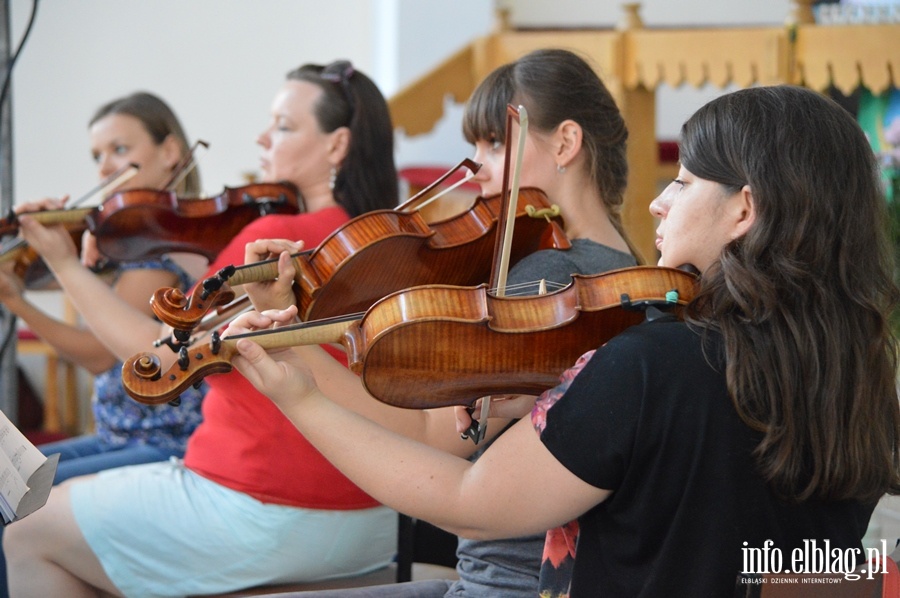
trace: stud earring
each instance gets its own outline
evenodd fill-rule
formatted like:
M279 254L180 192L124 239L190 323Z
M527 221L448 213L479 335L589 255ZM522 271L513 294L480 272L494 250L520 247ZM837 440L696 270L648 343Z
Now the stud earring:
M557 167L557 172L560 174L562 174L566 172L566 167L558 164Z

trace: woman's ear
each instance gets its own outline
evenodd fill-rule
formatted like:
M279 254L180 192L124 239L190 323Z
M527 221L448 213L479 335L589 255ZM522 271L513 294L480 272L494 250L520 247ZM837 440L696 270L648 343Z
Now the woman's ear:
M749 185L744 185L736 195L735 199L734 210L734 226L732 236L732 240L745 235L755 222L756 215L754 198Z
M162 150L165 164L171 169L173 169L182 161L183 155L183 148L176 136L170 133L166 137L160 145Z
M349 128L345 126L336 129L329 134L328 157L330 163L334 166L338 167L342 164L348 153L351 140L351 133Z
M556 153L555 157L558 167L565 167L570 164L581 151L583 139L583 131L581 126L576 122L572 120L565 120L557 126L554 138Z

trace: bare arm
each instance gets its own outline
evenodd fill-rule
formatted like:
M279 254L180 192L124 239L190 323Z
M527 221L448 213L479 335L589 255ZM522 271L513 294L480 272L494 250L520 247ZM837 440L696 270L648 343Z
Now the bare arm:
M45 227L25 215L20 220L23 235L30 245L41 254L76 309L80 313L95 336L117 359L124 360L139 352L153 350L152 342L168 333L167 329L147 314L146 304L154 287L141 301L140 297L153 282L141 289L127 289L125 284L121 284L123 295L119 294L81 264L70 236L61 226ZM159 353L166 367L174 361L174 354L167 355L168 350Z
M452 407L423 410L397 408L377 400L366 391L360 378L334 359L318 345L297 347L272 354L279 359L304 363L313 371L323 391L335 402L379 424L383 427L422 443L461 457L469 457L478 447L469 440L463 440L456 430L456 413ZM233 320L225 332L225 336L269 328L274 325L291 323L295 320L296 306L283 310L268 310L264 312L249 312ZM510 419L491 419L486 439L493 438L509 423Z
M440 408L428 410L401 409L378 401L366 391L359 377L338 363L318 345L294 349L324 380L322 388L335 402L364 416L391 430L428 445L462 457L469 457L478 447L469 440L463 440L457 431L457 418L453 408ZM295 302L292 284L296 271L290 258L290 252L297 252L303 244L278 239L262 240L247 244L245 250L245 263L252 263L278 256L278 279L271 281L243 285L257 310L267 310L262 317L246 315L238 318L229 326L228 333L233 334L268 327L275 323L286 324L295 320L296 310L290 307L291 311L282 310ZM496 436L512 419L490 420L486 440Z
M463 440L457 430L455 409L450 407L422 410L397 408L377 400L366 391L359 377L333 359L319 346L294 348L298 356L316 372L316 380L322 379L321 390L336 403L369 419L385 428L421 443L463 458L470 456L478 447L470 440ZM486 441L496 436L512 420L492 418L488 425Z
M294 359L276 362L255 343L245 339L236 344L242 356L235 358L234 364L259 390L270 397L308 440L357 485L382 503L415 517L425 519L458 535L483 539L518 536L543 531L570 521L605 499L610 492L589 485L567 470L546 450L527 419L520 421L499 439L474 463L422 444L385 428L329 399L316 385L328 386L315 365L302 363ZM562 501L546 501L547 488L554 488L554 494L567 497Z

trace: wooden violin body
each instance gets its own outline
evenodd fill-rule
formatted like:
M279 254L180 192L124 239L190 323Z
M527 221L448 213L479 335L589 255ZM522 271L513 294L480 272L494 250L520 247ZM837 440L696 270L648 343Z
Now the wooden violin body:
M38 253L22 239L10 237L0 245L0 263L13 263L13 272L23 283L27 290L45 290L58 288L55 278ZM81 208L70 210L51 210L28 213L43 224L62 224L70 233L74 244L80 251L82 236L86 226L85 219L87 215L93 208ZM0 222L0 236L17 235L20 228L16 213L11 213Z
M37 252L25 243L14 243L0 248L0 263L13 263L12 273L23 283L25 290L45 290L58 289L59 287L53 274ZM72 235L77 247L80 245L80 235Z
M301 319L308 321L367 310L376 300L396 291L423 284L475 285L488 280L501 199L499 195L477 200L471 209L460 215L443 221L427 223L419 212L406 213L386 210L369 213L353 220L333 233L305 258L299 261L300 269L297 279L296 292ZM527 217L526 206L549 210L550 204L542 190L522 189L518 199L516 231L511 256L512 263L539 249L548 225L544 219Z
M99 206L70 209L36 211L27 214L44 225L63 225L71 233L73 241L80 252L82 234L88 229L96 237L98 250L113 263L146 259L173 252L199 253L211 261L237 233L254 219L267 214L294 214L299 212L298 190L291 183L258 183L235 188L226 187L224 192L215 197L199 199L178 198L174 193L147 189L136 189L113 194ZM56 288L55 279L38 254L22 240L8 242L0 252L0 262L13 261L15 265L13 269L29 290ZM18 234L19 224L16 215L11 214L0 222L0 236Z
M454 405L471 405L477 398L494 394L538 394L559 383L559 375L587 351L595 349L629 327L645 320L644 307L650 304L678 309L693 298L696 277L679 270L650 267L619 270L592 276L575 275L571 284L563 289L543 295L495 297L482 288L419 287L386 297L343 339L351 369L360 375L369 394L393 406L421 409ZM674 301L666 293L676 292Z
M0 246L0 263L13 263L12 273L22 281L25 289L34 291L49 290L58 290L59 286L54 275L39 254L21 238L10 238ZM80 253L81 249L84 226L72 226L66 224L76 249ZM110 262L92 268L95 273L106 276L111 273L115 265ZM49 212L39 212L35 214L44 214Z
M367 310L376 300L401 289L427 284L476 285L488 280L501 206L501 196L479 197L470 209L461 214L436 222L427 223L419 211L376 210L356 217L331 234L314 250L295 255L294 262L297 272L294 289L301 320L310 321ZM189 299L175 289L159 289L152 299L153 309L158 318L182 333L188 332L208 310L231 300L233 293L229 286L277 278L277 265L273 260L229 269L200 285L202 290ZM552 209L541 189L522 189L518 197L516 225L511 254L512 263L533 252L548 245L547 236L552 229L545 217L530 217L529 212Z
M351 370L359 374L368 392L383 402L400 407L420 409L471 404L481 396L512 393L537 394L558 384L558 376L583 354L645 319L645 308L650 305L673 309L677 314L694 296L697 277L681 270L656 267L635 267L589 276L575 275L571 284L558 291L542 295L502 297L492 297L485 287L422 286L396 292L375 303L362 318L343 322L307 323L214 340L204 347L183 347L179 362L163 374L157 356L143 352L123 364L123 382L128 394L140 402L155 404L170 401L206 375L230 371L237 339L250 338L268 349L340 341L346 349Z
M214 197L199 199L183 199L170 192L141 189L125 191L112 195L86 217L87 226L97 239L98 251L114 261L132 261L174 252L185 252L201 254L211 261L242 228L258 217L270 214L296 214L300 209L297 188L290 183L257 183L235 188L225 188L224 192Z

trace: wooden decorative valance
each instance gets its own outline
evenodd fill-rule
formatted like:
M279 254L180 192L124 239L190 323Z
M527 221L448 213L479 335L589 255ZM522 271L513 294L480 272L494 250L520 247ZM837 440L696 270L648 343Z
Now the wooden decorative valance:
M726 88L785 83L803 85L821 91L833 85L847 95L862 84L878 95L892 86L900 86L900 24L813 25L812 0L794 0L792 12L784 26L693 29L645 29L638 13L639 4L626 4L622 22L616 29L594 30L510 30L508 15L499 15L500 26L494 34L476 40L389 100L394 125L411 136L429 132L442 115L447 95L462 103L490 71L533 50L550 47L571 49L588 58L610 89L624 115L630 131L628 154L630 171L623 218L630 233L649 259L655 252L653 231L655 226L646 208L656 193L659 169L655 133L655 91L659 85Z

